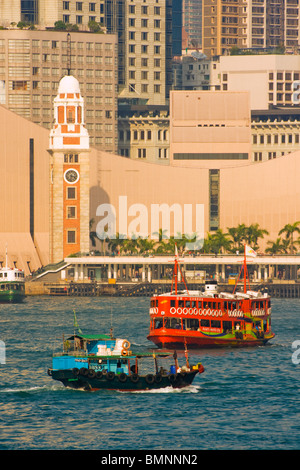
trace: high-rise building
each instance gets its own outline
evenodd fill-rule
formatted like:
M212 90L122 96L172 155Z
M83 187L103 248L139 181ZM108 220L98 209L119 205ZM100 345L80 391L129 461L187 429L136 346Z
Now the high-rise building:
M244 0L221 0L217 2L214 0L203 0L202 33L202 51L209 57L224 54L233 47L237 47L241 48L247 46L247 13L248 9L247 4Z
M182 14L183 20L183 27L187 35L188 47L200 48L202 43L202 0L183 0Z
M182 4L182 0L150 0L146 2L142 0L131 2L127 0L103 0L101 23L106 27L108 32L114 32L118 34L119 52L118 57L119 95L121 99L143 102L149 105L165 105L172 83L172 56L181 54Z
M50 129L53 121L53 101L56 96L60 79L70 71L79 81L86 105L86 125L90 135L90 144L110 152L117 152L117 38L112 34L74 33L40 30L33 31L29 30L10 29L0 31L0 103L22 116L29 119L38 124Z
M203 0L203 17L202 40L203 52L210 57L216 55L224 55L234 48L244 49L249 48L280 48L288 52L292 52L299 47L300 43L299 22L299 7L298 0L221 0L219 3L214 0Z

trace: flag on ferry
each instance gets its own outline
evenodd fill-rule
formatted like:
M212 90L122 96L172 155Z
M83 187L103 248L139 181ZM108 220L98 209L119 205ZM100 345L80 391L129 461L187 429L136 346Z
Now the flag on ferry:
M257 254L250 246L246 245L245 246L245 255L248 256L256 257L257 255Z

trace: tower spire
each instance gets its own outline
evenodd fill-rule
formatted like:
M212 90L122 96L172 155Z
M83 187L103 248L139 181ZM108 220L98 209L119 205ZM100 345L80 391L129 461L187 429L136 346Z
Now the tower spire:
M71 36L69 32L67 35L67 75L70 76L71 74Z

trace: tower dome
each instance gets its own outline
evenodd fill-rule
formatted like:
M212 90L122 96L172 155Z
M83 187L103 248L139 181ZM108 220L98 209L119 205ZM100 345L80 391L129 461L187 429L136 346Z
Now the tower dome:
M73 76L64 76L59 83L58 94L69 94L71 93L80 94L80 88L78 80Z
M84 124L84 101L81 95L79 82L74 76L68 75L62 78L59 84L57 96L54 99L54 125L50 133L50 149L89 149L89 136Z

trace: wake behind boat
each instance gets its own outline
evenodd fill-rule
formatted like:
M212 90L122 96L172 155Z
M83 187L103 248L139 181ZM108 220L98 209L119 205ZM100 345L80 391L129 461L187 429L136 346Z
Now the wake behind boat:
M244 254L244 287L243 292L236 292L237 282L233 294L219 292L217 282L212 280L206 282L204 291L189 291L186 286L185 291L178 291L177 286L178 273L180 269L178 258L176 255L173 280L176 289L167 294L156 295L151 298L150 315L150 331L147 338L161 348L177 349L185 347L192 348L200 348L230 346L237 347L264 345L275 336L271 328L271 300L269 294L252 291L247 288L248 277L246 260L248 253L255 254L250 248L245 245Z
M63 351L53 355L52 368L48 370L48 374L55 380L62 382L64 386L75 389L81 389L89 391L93 391L102 389L128 391L155 390L167 387L180 388L190 385L197 374L205 372L201 362L194 366L190 366L186 351L186 365L179 367L176 351L173 356L174 362L168 369L160 365L159 360L170 356L169 354L133 353L130 349L129 341L119 338L115 338L110 334L84 334L80 333L74 334L63 341ZM153 371L146 371L142 363L151 359L153 366Z

